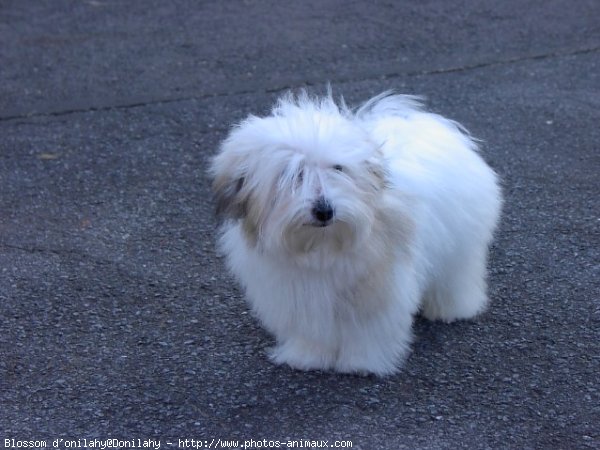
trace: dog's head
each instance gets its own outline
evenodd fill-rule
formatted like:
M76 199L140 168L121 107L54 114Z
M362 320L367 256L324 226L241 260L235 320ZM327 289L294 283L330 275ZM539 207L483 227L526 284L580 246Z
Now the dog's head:
M369 234L375 220L380 191L385 188L386 176L381 152L355 117L344 105L338 107L331 96L318 100L302 93L298 98L288 95L281 98L270 116L262 118L251 116L234 129L223 143L219 153L213 160L211 168L218 214L225 218L241 221L249 245L260 245L264 251L276 251L302 255L314 252L341 252Z

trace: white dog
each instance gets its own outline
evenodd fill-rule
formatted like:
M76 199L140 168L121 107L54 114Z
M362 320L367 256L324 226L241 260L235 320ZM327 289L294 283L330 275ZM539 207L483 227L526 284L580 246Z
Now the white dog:
M305 370L316 369L384 375L396 372L409 351L413 316L420 311L427 319L449 321L472 318L486 308L486 257L501 208L501 194L495 173L485 164L468 134L455 122L422 110L417 98L383 93L353 111L333 100L331 95L318 99L305 94L282 96L269 117L250 116L232 130L211 166L218 211L225 218L219 243L227 258L228 266L243 285L253 311L278 342L271 352L272 361Z

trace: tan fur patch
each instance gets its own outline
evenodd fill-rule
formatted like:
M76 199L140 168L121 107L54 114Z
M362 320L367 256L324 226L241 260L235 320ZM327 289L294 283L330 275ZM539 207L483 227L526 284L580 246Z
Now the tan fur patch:
M242 222L242 227L247 240L253 247L258 243L259 228L261 213L256 201L251 194L246 199L244 205L244 216Z

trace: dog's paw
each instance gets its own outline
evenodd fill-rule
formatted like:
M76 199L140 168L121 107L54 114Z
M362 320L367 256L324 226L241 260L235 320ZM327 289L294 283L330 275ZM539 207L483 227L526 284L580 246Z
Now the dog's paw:
M310 344L298 339L289 340L269 350L269 356L272 362L282 365L284 364L296 369L305 371L312 370L326 370L331 369L334 363L334 355L322 348L314 344Z
M395 374L399 371L403 357L397 356L397 357L381 355L374 357L368 354L362 355L352 354L354 355L341 356L336 363L334 368L336 372L350 374L363 375L361 376L374 375L382 377Z

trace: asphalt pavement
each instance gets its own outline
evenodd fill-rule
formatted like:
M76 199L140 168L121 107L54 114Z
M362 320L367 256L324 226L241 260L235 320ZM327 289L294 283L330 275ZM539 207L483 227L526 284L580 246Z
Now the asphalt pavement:
M3 0L0 4L0 441L7 448L35 440L62 447L92 448L99 441L142 447L146 439L160 440L161 448L184 448L184 444L216 448L252 440L255 448L272 448L278 443L345 445L363 449L600 449L600 4L597 0L473 1L205 1ZM323 93L328 83L352 105L386 89L425 96L430 109L463 123L481 142L484 157L502 178L506 205L490 258L490 309L475 321L446 324L416 320L414 349L401 374L383 379L315 372L304 373L270 364L264 352L273 342L251 315L214 245L216 223L206 166L231 124L250 113L264 113L282 91L304 87Z

